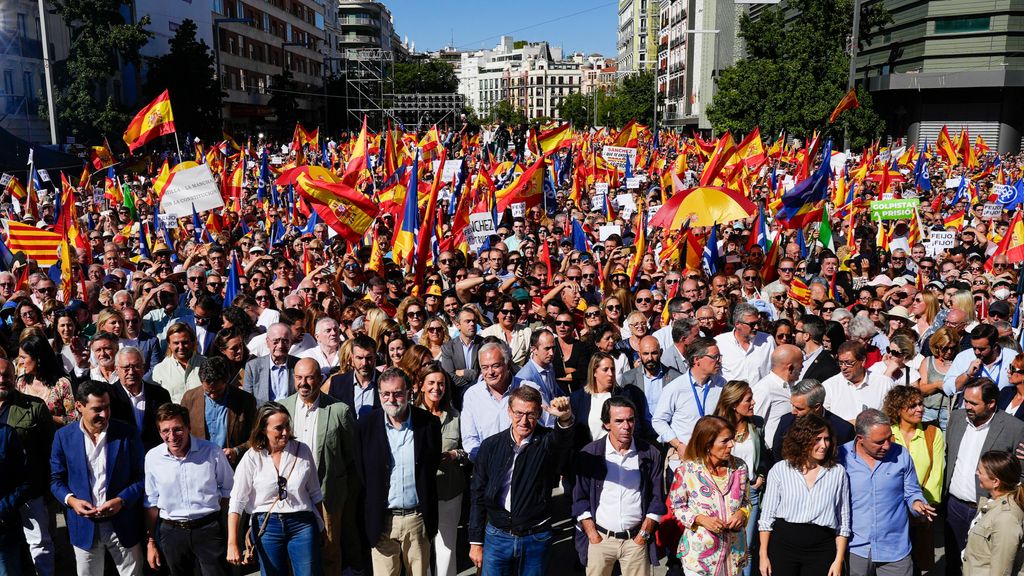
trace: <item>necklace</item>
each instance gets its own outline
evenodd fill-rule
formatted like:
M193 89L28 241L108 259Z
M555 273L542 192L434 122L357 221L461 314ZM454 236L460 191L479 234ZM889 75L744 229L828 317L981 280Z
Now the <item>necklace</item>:
M738 428L735 437L736 442L743 442L746 438L749 432L749 427L744 423L742 429Z

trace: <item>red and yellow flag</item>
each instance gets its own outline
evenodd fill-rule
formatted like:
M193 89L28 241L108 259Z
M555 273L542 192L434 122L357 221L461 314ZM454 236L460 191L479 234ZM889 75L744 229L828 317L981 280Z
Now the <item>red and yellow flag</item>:
M166 89L154 100L137 114L130 123L123 136L124 140L132 152L157 137L175 132L174 119L168 92Z
M8 227L8 247L12 253L22 252L29 258L38 262L39 266L50 266L58 261L57 250L64 239L61 235L11 220L6 223Z
M378 206L369 198L341 182L331 183L309 178L302 173L297 179L295 188L325 222L329 226L350 243L359 242L370 227L379 210Z
M948 132L947 126L943 125L936 141L936 149L939 154L950 167L955 166L958 162L958 158L957 153Z
M104 146L92 146L90 149L90 161L96 170L101 170L114 164L115 161L105 140Z
M840 101L829 117L829 122L830 124L834 123L841 113L846 110L859 108L860 104L857 98L855 89L851 88L847 93Z

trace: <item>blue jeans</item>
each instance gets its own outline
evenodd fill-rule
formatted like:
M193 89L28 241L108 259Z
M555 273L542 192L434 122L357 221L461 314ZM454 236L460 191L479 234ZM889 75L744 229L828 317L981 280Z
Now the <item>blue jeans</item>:
M0 576L21 576L25 573L22 569L22 549L25 544L24 535L20 523L13 519L7 518L0 521ZM31 572L32 565L27 566Z
M520 576L544 576L546 572L552 535L550 530L524 536L514 536L489 524L486 526L481 576L508 576L516 572Z
M746 529L747 548L750 560L743 569L743 576L750 576L758 558L757 554L756 543L759 536L757 528L757 523L759 512L761 495L759 490L755 490L751 488L749 491L750 495L751 510Z
M255 543L262 576L288 576L290 567L292 576L318 576L322 573L321 564L321 530L316 516L311 512L299 512L295 513L272 513L263 536ZM264 519L266 513L257 513L252 516L253 530L257 532Z

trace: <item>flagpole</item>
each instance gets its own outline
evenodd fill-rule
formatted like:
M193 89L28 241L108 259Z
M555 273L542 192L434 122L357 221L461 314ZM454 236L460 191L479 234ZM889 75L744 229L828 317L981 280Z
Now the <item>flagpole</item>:
M180 161L182 157L178 140L177 132L175 130L174 135L177 153Z

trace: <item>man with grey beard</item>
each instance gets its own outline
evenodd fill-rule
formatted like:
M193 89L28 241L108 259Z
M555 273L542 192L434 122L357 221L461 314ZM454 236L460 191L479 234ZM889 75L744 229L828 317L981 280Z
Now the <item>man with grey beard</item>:
M53 576L55 569L54 546L51 536L50 516L43 498L49 488L49 459L55 424L45 404L41 399L17 391L14 364L5 359L0 359L0 425L11 426L18 438L27 458L27 476L30 488L27 502L20 507L21 523L37 573L41 576Z
M438 529L438 502L436 476L441 454L441 433L439 420L425 410L412 406L411 387L408 377L401 369L392 367L385 370L376 381L381 406L358 420L359 435L362 449L357 461L360 475L364 480L363 507L364 536L371 549L373 573L379 576L398 576L404 564L406 576L426 576L432 563L430 544Z

